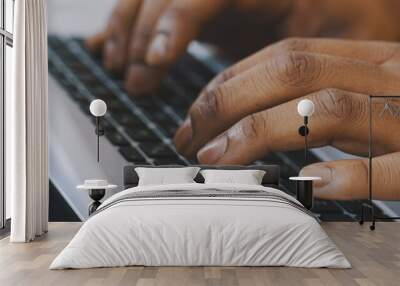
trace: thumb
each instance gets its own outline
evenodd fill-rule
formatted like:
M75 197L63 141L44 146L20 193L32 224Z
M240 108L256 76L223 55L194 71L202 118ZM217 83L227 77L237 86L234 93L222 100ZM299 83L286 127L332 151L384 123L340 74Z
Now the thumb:
M335 200L345 200L366 199L368 196L368 159L357 159L355 160L342 160L318 163L307 166L300 171L301 176L317 176L323 179L314 183L315 197L322 199ZM384 200L400 200L400 192L398 188L400 184L400 168L398 168L400 161L400 152L372 158L372 178L373 198Z
M368 161L360 159L361 160L343 160L317 163L304 167L300 172L300 176L312 176L321 177L321 181L314 181L314 194L316 198L332 200L344 200L363 199L368 197Z

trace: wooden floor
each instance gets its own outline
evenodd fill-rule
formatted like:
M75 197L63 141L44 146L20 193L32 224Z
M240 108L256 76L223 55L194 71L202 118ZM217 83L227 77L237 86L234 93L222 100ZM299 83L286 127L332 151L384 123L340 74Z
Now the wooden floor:
M360 226L356 223L322 223L324 228L352 263L353 268L348 270L328 269L310 269L279 267L135 267L74 270L48 270L48 266L54 258L58 254L80 227L81 223L51 223L49 233L43 237L29 244L10 244L7 238L0 241L0 286L7 286L27 285L31 286L40 285L68 286L81 285L133 285L142 286L165 285L169 286L188 285L241 285L246 286L277 285L381 285L385 286L400 285L400 223L391 222L377 223L377 228L374 233L369 230L368 225Z

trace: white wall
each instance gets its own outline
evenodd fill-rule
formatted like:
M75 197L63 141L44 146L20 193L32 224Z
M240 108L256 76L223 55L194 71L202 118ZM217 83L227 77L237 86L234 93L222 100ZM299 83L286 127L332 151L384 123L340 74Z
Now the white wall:
M6 91L5 89L6 94L10 94L12 86L11 82L11 78L13 65L13 57L12 53L13 49L7 45L6 50L6 61L5 59L6 67L5 79ZM6 219L10 218L11 216L10 206L11 204L11 196L9 188L6 188L5 196L6 202L5 207L6 205ZM7 102L6 105L7 107Z

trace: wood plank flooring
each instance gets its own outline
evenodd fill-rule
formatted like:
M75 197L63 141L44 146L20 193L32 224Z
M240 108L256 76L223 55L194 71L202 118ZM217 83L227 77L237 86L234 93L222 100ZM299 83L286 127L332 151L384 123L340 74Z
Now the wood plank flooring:
M344 253L352 264L353 268L348 270L334 269L311 269L280 267L132 267L77 270L48 270L49 264L73 236L80 227L81 223L50 223L48 234L30 244L10 244L7 238L0 241L0 286L7 286L27 285L31 286L42 285L66 286L83 285L97 285L175 286L186 285L207 286L220 285L233 286L298 285L359 285L363 286L378 285L387 286L400 285L400 223L394 222L378 222L376 232L371 232L368 228L369 224L360 227L357 223L322 223L323 227Z

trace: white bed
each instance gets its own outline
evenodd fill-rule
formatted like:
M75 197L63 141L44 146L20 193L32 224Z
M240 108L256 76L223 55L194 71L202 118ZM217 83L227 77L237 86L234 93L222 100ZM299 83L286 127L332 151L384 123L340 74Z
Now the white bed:
M100 207L97 213L87 220L73 239L51 264L50 269L108 267L135 265L156 266L277 266L351 268L350 263L322 229L317 220L301 207L295 199L279 190L262 186L231 184L205 184L191 183L153 186L139 186L125 190L107 199ZM172 196L154 195L154 194L176 193ZM229 194L225 196L214 195L216 192ZM191 196L190 193L198 193L202 196ZM251 192L258 193L262 192L259 198Z

